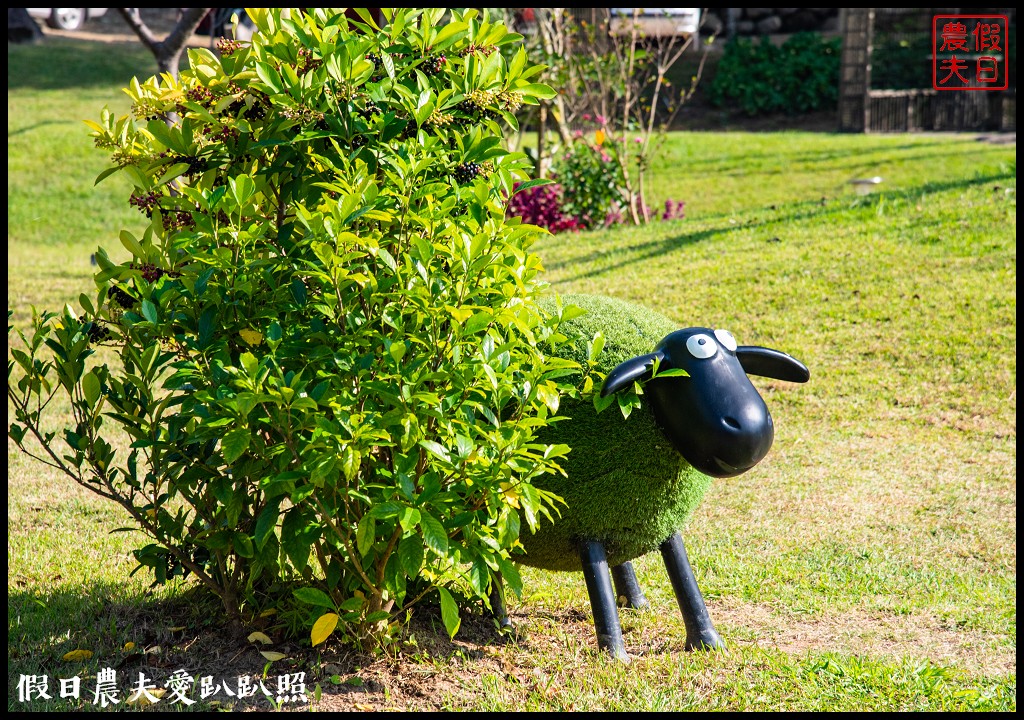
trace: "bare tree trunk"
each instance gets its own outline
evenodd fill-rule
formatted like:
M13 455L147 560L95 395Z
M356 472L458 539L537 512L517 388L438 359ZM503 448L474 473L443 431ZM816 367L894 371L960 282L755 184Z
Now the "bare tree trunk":
M188 41L210 8L184 8L175 26L165 39L160 40L146 24L141 17L139 8L117 8L118 11L142 42L154 55L160 73L168 73L177 79L182 55Z
M544 178L545 174L544 156L545 146L545 138L547 131L547 106L545 101L541 101L538 108L538 120L537 157L536 178Z
M29 14L27 9L21 8L8 8L8 37L9 43L23 44L40 42L43 38L43 34L40 27Z

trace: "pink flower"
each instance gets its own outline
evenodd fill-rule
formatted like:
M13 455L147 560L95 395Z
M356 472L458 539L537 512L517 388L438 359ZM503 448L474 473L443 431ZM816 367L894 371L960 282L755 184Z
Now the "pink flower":
M589 121L591 120L591 116L589 113L585 113L584 115L583 113L582 119L585 121Z
M603 126L607 124L607 122L606 118L602 115L598 115L594 118L599 125Z

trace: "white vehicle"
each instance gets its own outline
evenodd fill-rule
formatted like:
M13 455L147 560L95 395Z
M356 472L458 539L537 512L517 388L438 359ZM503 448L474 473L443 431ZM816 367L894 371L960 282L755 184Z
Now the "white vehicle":
M628 34L632 32L634 23L639 26L641 34L649 36L694 35L698 32L701 8L610 8L612 34Z
M87 20L101 17L107 13L108 8L28 8L28 12L31 17L43 19L49 27L64 30L80 30Z

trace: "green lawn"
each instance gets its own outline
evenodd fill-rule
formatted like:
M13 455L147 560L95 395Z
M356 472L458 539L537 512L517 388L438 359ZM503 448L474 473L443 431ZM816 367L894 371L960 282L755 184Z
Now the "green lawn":
M635 564L654 611L622 614L630 665L615 664L598 653L582 576L524 569L527 593L510 607L520 639L500 643L485 619L470 619L452 644L428 615L416 623L416 641L400 659L362 658L338 646L314 653L266 628L286 657L265 669L268 683L284 673L306 672L308 686L322 685L321 709L596 710L1016 710L1016 146L981 143L972 135L869 136L796 133L755 134L691 133L669 137L653 173L651 204L686 200L686 220L546 238L539 247L553 292L598 292L644 303L685 324L727 328L740 342L782 349L805 362L813 375L806 386L756 379L777 423L774 449L753 472L716 483L684 535L694 568L728 652L684 654L685 633L660 558L644 557ZM182 667L193 675L260 673L268 663L253 648L219 645L216 617L182 585L151 591L142 573L130 578L132 538L110 532L127 523L117 509L19 453L8 440L9 709L91 709L98 670L118 667L126 686L145 667L153 678ZM109 159L91 146L83 120L96 118L104 104L120 115L129 107L121 89L133 74L151 75L154 62L141 48L49 39L43 47L9 47L8 135L8 307L22 328L35 307L56 309L92 288L90 256L99 245L116 250L118 231L142 225L117 178L92 186ZM17 688L23 675L48 675L54 700L22 703ZM82 677L82 700L60 700L56 680ZM876 193L859 197L849 179L882 176ZM61 660L75 648L94 651L88 661Z

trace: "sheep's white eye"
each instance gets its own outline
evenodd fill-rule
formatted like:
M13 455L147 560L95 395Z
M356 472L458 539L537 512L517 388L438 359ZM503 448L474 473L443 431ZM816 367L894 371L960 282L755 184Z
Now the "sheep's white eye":
M730 351L735 352L737 348L737 344L733 335L728 331L720 329L716 329L714 332L716 338L721 344L725 348Z
M687 339L686 346L689 352L695 357L701 359L712 357L717 351L717 345L713 338L705 334L696 334Z

